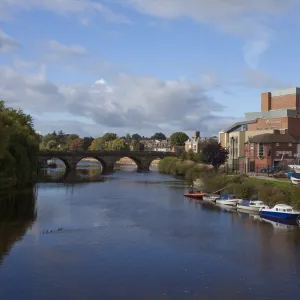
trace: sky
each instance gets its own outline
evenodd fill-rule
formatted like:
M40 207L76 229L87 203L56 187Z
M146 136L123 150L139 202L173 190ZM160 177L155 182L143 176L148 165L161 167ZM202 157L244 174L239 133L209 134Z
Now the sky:
M137 133L148 136L160 131L168 135L176 131L184 131L190 135L198 129L202 136L214 135L234 122L242 120L245 112L260 111L260 93L298 86L300 65L299 54L300 42L299 35L299 1L293 0L120 0L0 0L0 97L9 106L22 109L33 116L36 130L44 134L58 129L68 133L77 133L81 136L100 136L107 132L115 132L121 135Z

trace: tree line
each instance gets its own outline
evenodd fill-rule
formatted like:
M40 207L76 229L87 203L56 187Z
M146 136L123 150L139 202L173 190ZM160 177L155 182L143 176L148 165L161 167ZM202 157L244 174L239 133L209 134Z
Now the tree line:
M62 151L99 151L97 150L114 151L127 150L140 151L144 150L144 145L140 140L157 140L162 141L167 139L166 135L160 132L155 134L149 138L136 133L132 135L128 134L125 136L120 137L115 133L107 133L100 137L95 138L91 137L80 137L76 134L66 134L61 130L57 132L54 131L43 136L39 136L40 143L39 148L42 152L43 150ZM170 137L170 146L183 146L188 137L186 133L182 132L175 132Z

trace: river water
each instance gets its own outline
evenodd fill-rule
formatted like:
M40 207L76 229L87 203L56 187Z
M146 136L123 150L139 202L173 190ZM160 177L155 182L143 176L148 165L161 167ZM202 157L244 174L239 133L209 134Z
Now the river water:
M153 300L166 299L268 299L297 298L300 293L300 228L266 222L248 215L222 210L215 206L184 198L182 194L187 189L184 182L153 171L144 175L129 170L118 171L98 182L74 184L70 185L59 183L39 183L34 195L30 194L11 196L0 201L0 300L17 299L81 299L88 300L149 299Z

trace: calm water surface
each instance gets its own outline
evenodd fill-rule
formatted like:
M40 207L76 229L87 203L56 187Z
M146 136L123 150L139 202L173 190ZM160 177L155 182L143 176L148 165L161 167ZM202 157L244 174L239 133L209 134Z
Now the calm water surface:
M36 194L36 201L29 194L0 200L0 299L91 299L95 300L134 299L267 299L297 298L300 293L300 229L261 220L250 216L221 210L216 207L183 198L182 194L186 189L184 182L153 172L147 174L119 171L99 182L68 185L53 183L39 184ZM51 233L42 233L50 229Z

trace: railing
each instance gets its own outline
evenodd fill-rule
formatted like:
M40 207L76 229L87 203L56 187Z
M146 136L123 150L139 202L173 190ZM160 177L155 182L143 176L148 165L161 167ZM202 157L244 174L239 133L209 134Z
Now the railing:
M270 177L275 175L279 173L284 173L289 171L289 167L286 165L282 165L274 166L263 164L257 164L253 165L249 164L235 163L237 164L226 164L222 166L219 168L219 172L230 174L234 173L239 174L246 174L251 175L251 174L259 176L266 176Z

